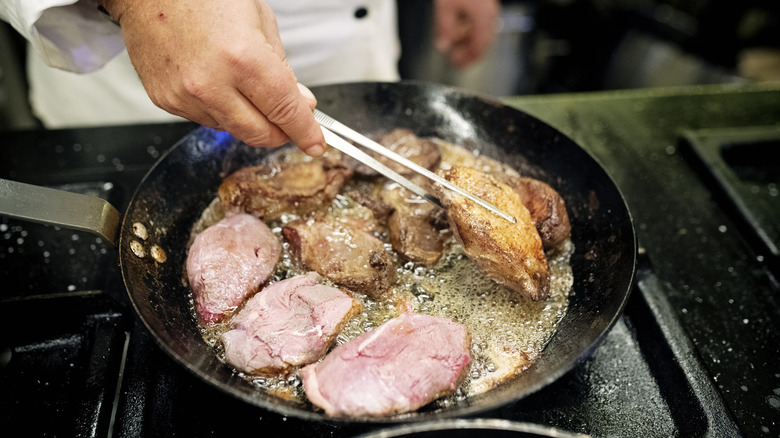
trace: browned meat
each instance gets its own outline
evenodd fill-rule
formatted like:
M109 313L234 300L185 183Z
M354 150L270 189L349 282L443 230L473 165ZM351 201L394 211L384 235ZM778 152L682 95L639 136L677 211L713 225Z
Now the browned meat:
M444 247L443 239L440 230L435 224L439 208L416 196L402 187L396 187L383 193L383 201L395 208L388 220L389 236L393 249L413 262L429 266L435 265L441 257Z
M374 140L394 152L425 168L432 170L437 168L441 158L438 147L432 140L418 138L411 130L407 129L398 128ZM374 153L371 153L375 158L399 174L406 176L413 174L414 172L390 159ZM358 163L353 160L355 172L361 175L368 176L376 176L378 173L364 165Z
M301 371L305 391L310 401L331 416L385 416L413 411L439 397L454 392L467 372L470 361L471 336L465 327L448 319L419 314L405 313L372 331L366 333L336 348L322 362L306 366Z
M520 194L524 204L529 210L542 240L545 249L553 248L570 237L570 225L564 201L556 191L546 184L533 178L521 177L519 173L505 164L485 156L475 156L464 148L441 141L436 141L442 155L442 164L448 167L455 165L472 167L480 171L491 175L499 181L511 186Z
M385 222L393 211L393 207L386 203L364 192L357 190L352 190L347 193L350 198L357 203L369 209L372 213L377 222Z
M394 265L391 257L381 241L365 230L360 228L352 221L319 214L309 218L297 220L289 223L282 230L293 254L308 269L315 271L337 284L350 290L362 293L372 297L380 297L389 292L394 279Z
M186 264L189 283L193 291L197 311L205 323L218 321L231 312L248 296L257 291L273 270L281 252L281 244L268 227L262 221L248 214L241 214L222 220L197 235L190 248Z
M363 307L360 303L338 289L320 284L320 276L313 272L271 284L250 299L231 321L232 329L223 335L223 341L226 360L240 370L250 374L269 376L288 372L295 367L315 362L325 355L350 317Z
M451 182L498 207L516 218L518 223L513 224L470 200L436 184L433 189L447 208L448 216L452 229L458 241L462 243L464 251L487 276L508 287L535 300L546 300L550 291L550 271L539 235L527 209L523 204L519 194L507 185L499 182L491 176L469 167L454 166L448 171L444 172L444 177Z
M244 168L228 176L219 187L219 198L226 212L247 212L265 220L277 219L283 212L301 215L311 212L331 202L338 193L345 180L351 176L352 172L344 166L342 162L325 157L306 162L271 164L266 164Z
M504 183L504 177L512 177L519 176L518 172L507 164L483 155L476 155L463 147L455 145L436 139L435 142L439 149L441 156L441 168L448 169L452 166L466 166L494 176Z
M543 245L545 249L554 248L571 237L571 227L564 200L553 188L541 181L532 178L518 177L510 180L509 184L520 196L524 204L529 211L542 240Z

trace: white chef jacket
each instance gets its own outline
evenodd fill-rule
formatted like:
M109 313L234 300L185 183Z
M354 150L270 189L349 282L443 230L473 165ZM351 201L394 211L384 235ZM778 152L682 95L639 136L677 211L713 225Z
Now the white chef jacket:
M7 21L30 42L31 49L27 61L31 105L36 116L49 128L182 120L156 107L147 96L127 56L119 27L99 11L92 0L0 0L0 17ZM400 54L395 3L391 0L265 0L274 11L287 57L299 81L309 86L343 82L366 81L395 81L399 79L397 65Z

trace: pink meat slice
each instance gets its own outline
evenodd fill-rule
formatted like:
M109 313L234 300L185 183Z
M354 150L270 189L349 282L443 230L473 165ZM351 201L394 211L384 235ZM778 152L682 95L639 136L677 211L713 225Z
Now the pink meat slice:
M273 270L281 252L281 243L264 222L248 214L239 214L232 217L224 219L200 233L194 240L190 248L186 265L189 282L194 294L197 312L205 323L217 322L233 311L250 295L257 291L260 285L264 283Z
M405 313L372 331L366 333L336 348L321 362L309 365L300 369L305 391L310 401L331 416L384 416L413 411L441 396L454 392L466 373L470 359L471 336L465 326L444 318L412 313Z
M232 329L222 336L227 361L241 371L258 375L272 375L286 372L295 367L319 360L333 344L337 335L352 315L362 307L360 303L339 289L320 284L321 277L315 272L310 273L271 284L249 300L231 321Z

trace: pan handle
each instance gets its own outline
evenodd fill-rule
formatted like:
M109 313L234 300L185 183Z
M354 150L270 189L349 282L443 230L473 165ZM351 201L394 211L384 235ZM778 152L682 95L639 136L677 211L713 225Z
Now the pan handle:
M118 210L109 203L101 198L12 181L0 178L0 214L23 220L90 232L99 236L116 247L120 218Z

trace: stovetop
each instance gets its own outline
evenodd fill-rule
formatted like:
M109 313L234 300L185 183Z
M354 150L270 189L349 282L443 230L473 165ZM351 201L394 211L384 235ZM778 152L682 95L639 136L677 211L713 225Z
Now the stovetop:
M636 285L621 319L591 356L556 382L517 403L479 415L539 424L596 436L777 436L780 432L780 344L777 269L771 243L780 215L771 216L777 199L777 140L780 136L780 87L711 87L520 97L505 100L558 128L591 152L607 169L625 195L634 219L641 250ZM0 345L0 430L23 430L25 436L218 436L250 432L272 435L355 436L383 427L303 422L254 407L218 391L185 370L162 351L134 313L126 296L113 247L91 235L0 217L0 299L3 335ZM144 174L163 152L196 126L185 123L46 131L0 132L0 177L101 196L123 210ZM724 155L725 168L711 166L712 149L757 142L770 153L765 160L751 161L729 149ZM758 196L760 201L733 201L728 186ZM724 142L712 138L722 128L742 133Z

